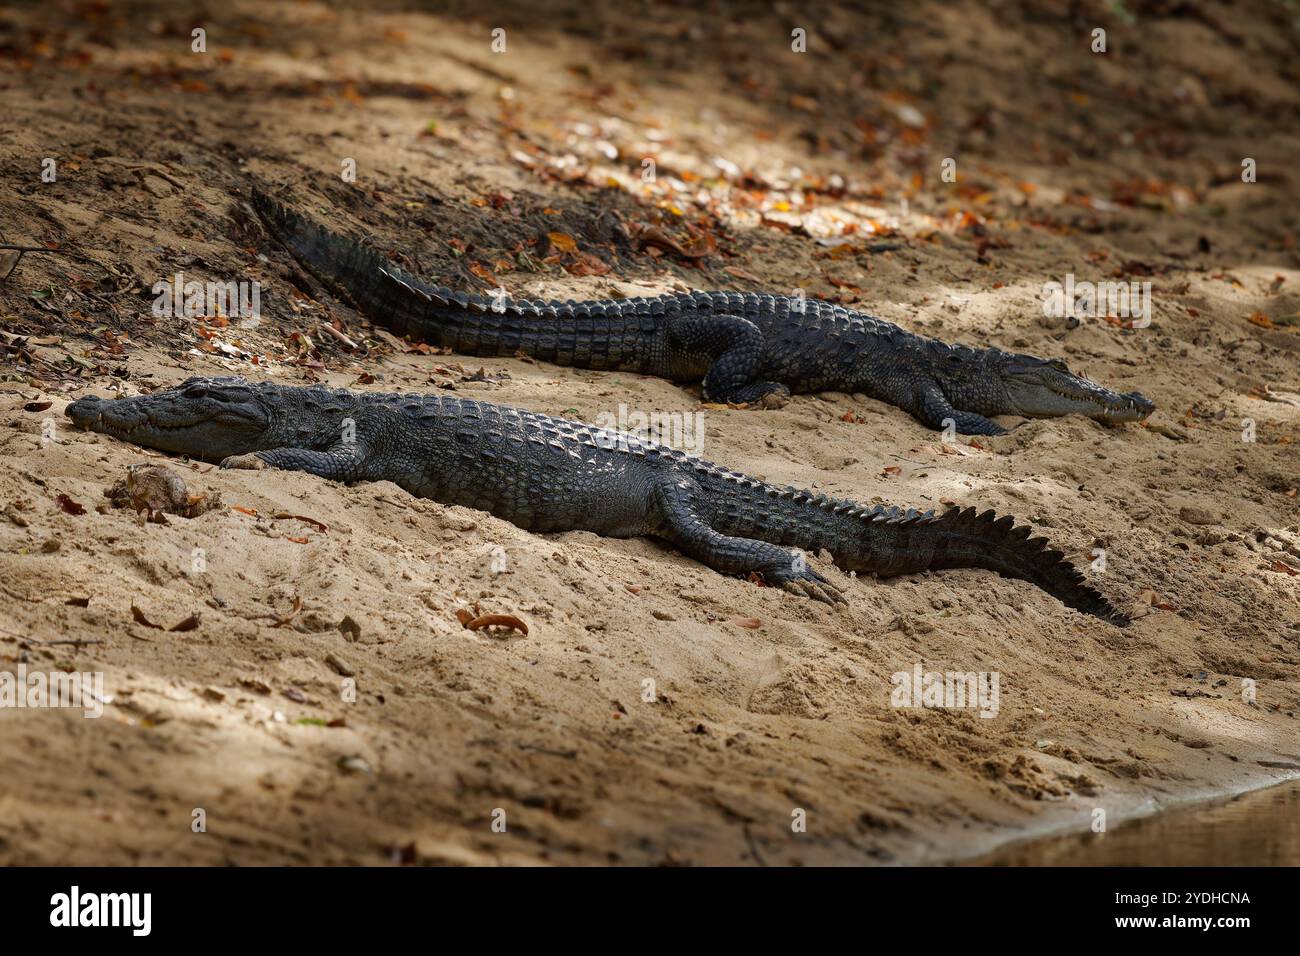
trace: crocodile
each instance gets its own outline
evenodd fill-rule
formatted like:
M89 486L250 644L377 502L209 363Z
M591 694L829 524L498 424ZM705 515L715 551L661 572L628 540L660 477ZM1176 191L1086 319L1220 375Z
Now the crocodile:
M487 357L526 356L560 365L654 375L682 383L701 382L705 401L753 407L780 407L795 393L834 391L864 394L903 409L928 426L975 436L1007 433L991 416L1053 417L1079 413L1105 423L1137 422L1150 415L1156 406L1139 392L1118 393L1071 372L1064 361L945 342L913 334L889 322L814 298L734 292L700 292L578 302L486 297L432 285L404 270L372 248L332 232L253 187L252 204L269 231L307 271L378 324L401 334L463 354Z
M791 487L779 487L634 435L516 408L443 395L373 393L216 377L192 378L169 389L116 401L84 396L65 408L75 425L133 443L230 467L291 469L346 483L389 480L416 497L482 510L537 534L583 530L614 538L649 536L661 538L710 568L833 604L846 600L841 589L812 567L806 555L826 551L843 571L884 577L951 568L982 568L1032 583L1074 609L1122 626L1128 620L1057 551L1012 518L969 507L937 512L858 503Z

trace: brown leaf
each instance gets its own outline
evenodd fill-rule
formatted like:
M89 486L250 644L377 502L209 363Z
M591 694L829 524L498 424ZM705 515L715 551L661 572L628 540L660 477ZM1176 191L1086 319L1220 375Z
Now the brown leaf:
M526 636L528 632L528 627L523 621L514 615L500 614L486 614L474 618L467 623L462 622L464 627L472 631L492 627L507 627L520 632Z
M273 519L282 520L289 519L301 521L311 525L321 532L328 532L329 528L326 524L316 519L286 512L278 512L272 515Z
M558 232L549 232L547 235L550 242L555 248L562 252L572 253L577 251L578 247L576 242L572 236L566 233Z
M293 599L293 605L290 613L286 616L277 620L272 626L277 628L289 625L296 616L301 612L302 606L301 596L295 595Z
M180 622L167 629L170 632L185 632L193 630L199 627L201 615L197 612L190 615Z
M596 256L585 252L579 252L574 261L565 265L565 269L572 275L579 276L605 275L611 271L611 267Z
M656 226L647 226L640 231L637 238L642 248L652 247L673 252L682 257L689 259L705 258L712 250L712 241L697 242L692 245L696 248L689 250L662 229ZM702 244L706 248L699 248Z
M40 412L48 409L54 404L50 401L33 401L27 403L23 406L24 410L30 412Z
M735 618L731 619L731 623L733 623L740 627L747 629L759 629L762 625L762 621L758 618L749 617L747 618Z
M56 501L61 510L70 515L77 516L83 515L87 512L82 505L72 499L67 494L61 493L56 497Z
M0 282L7 278L16 269L17 265L23 254L20 250L7 250L5 251L0 251Z
M762 280L757 276L750 272L739 267L731 266L724 269L727 273L735 277L746 281L750 281L758 284L762 284Z
M131 607L132 616L136 622L147 627L155 629L162 630L162 627L150 621L139 607L133 603Z

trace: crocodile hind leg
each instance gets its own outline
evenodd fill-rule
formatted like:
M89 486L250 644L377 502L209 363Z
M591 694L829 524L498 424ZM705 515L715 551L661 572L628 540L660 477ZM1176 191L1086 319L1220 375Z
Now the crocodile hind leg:
M714 530L698 513L692 503L692 493L700 490L689 480L678 477L664 483L654 494L653 505L660 527L659 534L693 558L721 573L746 577L756 573L761 575L764 583L829 604L842 603L846 600L838 588L809 566L803 553L754 539L724 535Z
M943 431L951 421L957 433L969 435L987 435L991 436L1007 434L1007 430L990 419L977 413L957 410L937 387L932 386L923 392L917 418L930 427Z
M764 408L782 407L790 398L790 389L782 383L755 381L764 350L763 332L752 322L737 315L720 314L679 318L673 325L670 341L674 356L684 365L701 355L712 358L713 362L703 380L704 397L707 401L732 404L749 404Z

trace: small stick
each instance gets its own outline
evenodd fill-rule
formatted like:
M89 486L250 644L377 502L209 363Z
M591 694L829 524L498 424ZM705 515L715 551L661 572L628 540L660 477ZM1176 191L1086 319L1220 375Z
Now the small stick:
M357 347L356 343L343 333L338 330L330 323L326 322L322 322L318 327L341 343L350 350L355 350Z
M70 639L44 640L32 638L22 638L21 641L25 643L33 643L44 646L66 645L83 646L104 643L100 640Z

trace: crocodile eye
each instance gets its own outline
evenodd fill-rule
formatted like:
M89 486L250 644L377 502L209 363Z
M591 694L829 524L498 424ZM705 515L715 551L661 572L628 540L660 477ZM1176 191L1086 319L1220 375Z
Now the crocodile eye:
M206 397L209 391L204 385L198 384L187 387L183 393L185 397L194 399Z
M1062 372L1069 372L1068 367L1064 360L1060 359L1051 359L1048 364L1055 369Z

